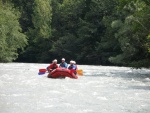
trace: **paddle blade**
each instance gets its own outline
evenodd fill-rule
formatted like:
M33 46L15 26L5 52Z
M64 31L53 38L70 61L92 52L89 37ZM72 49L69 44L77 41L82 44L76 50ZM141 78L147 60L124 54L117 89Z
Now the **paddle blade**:
M44 73L48 70L44 69L39 69L40 74L41 73Z
M42 75L46 73L44 72L39 72L38 75Z
M84 76L83 75L83 70L81 68L80 70L76 70L78 75Z

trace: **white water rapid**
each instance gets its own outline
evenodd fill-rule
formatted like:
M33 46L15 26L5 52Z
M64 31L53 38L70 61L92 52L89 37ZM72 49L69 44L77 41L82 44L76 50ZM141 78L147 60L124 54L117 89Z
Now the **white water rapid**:
M79 65L78 64L78 68L83 70L84 74L77 79L65 78L67 79L52 79L46 77L48 73L42 75L38 75L38 70L41 68L46 68L49 64L20 63L0 63L0 113L150 113L150 69L138 69L138 70L125 67L101 66Z

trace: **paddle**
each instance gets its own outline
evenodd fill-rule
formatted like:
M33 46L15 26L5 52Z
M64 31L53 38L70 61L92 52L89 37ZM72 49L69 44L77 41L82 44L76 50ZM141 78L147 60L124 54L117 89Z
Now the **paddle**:
M78 75L83 76L83 70L81 69L77 70L76 71Z
M42 75L46 73L47 70L45 69L39 69L39 71L38 75Z

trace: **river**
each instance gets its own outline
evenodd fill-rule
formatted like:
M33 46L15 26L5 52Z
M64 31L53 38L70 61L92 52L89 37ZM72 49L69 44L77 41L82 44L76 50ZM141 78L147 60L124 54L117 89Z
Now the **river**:
M138 69L138 70L125 67L107 66L102 66L78 65L78 68L83 70L83 76L81 76L77 79L66 78L64 79L55 79L47 78L47 73L42 75L38 75L38 70L42 68L46 68L49 64L24 63L0 63L0 113L150 113L150 69Z

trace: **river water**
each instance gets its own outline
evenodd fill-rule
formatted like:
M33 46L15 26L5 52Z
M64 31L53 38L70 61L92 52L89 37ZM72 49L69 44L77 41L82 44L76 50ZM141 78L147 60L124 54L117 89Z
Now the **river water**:
M79 65L78 64L78 68L83 70L83 76L81 76L77 79L65 78L67 79L55 79L47 78L47 73L42 75L38 75L38 70L42 68L47 68L48 64L19 63L0 63L0 113L150 113L150 70L146 69L138 69L138 70L125 67L101 66Z

